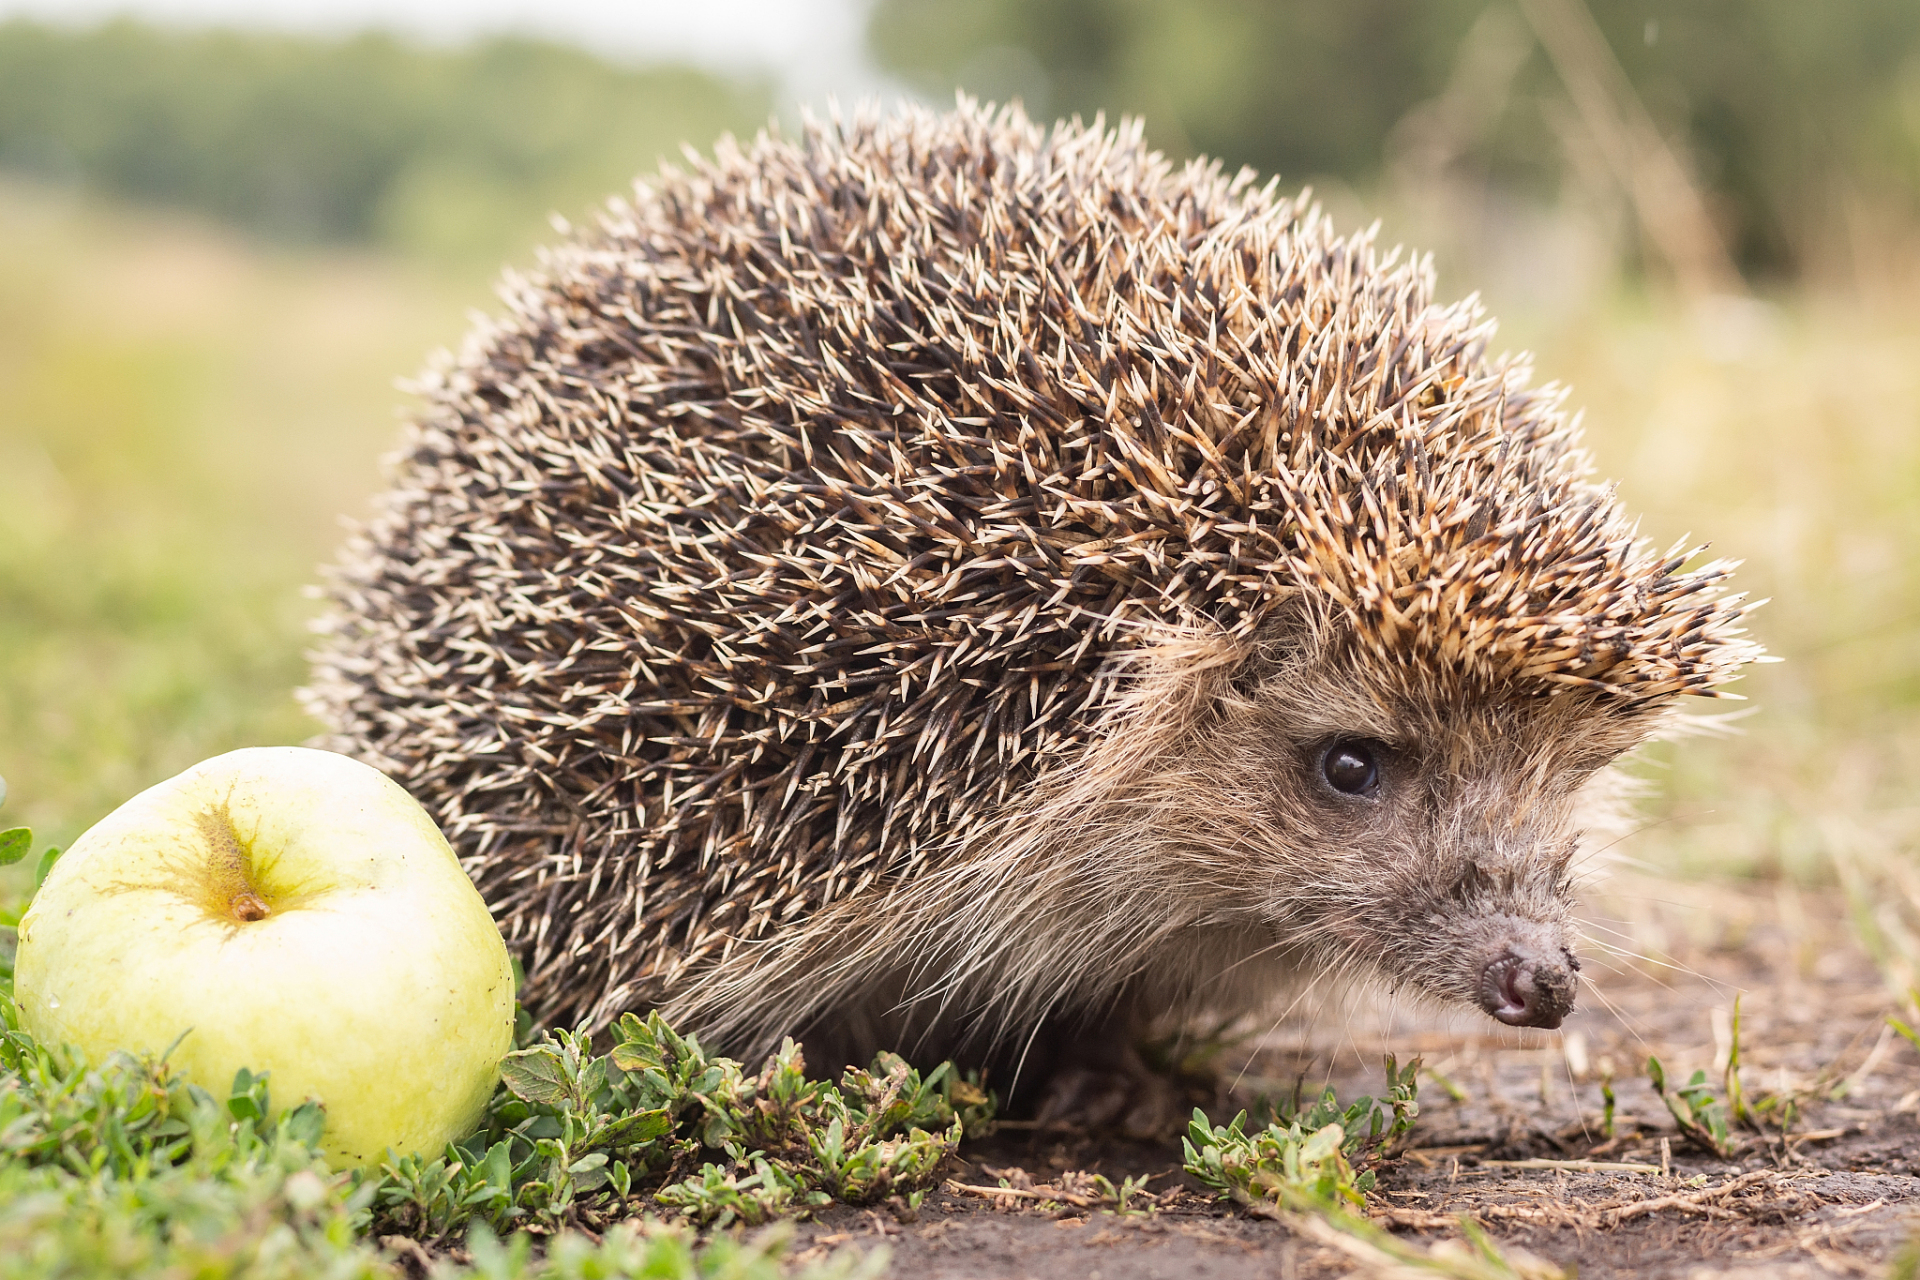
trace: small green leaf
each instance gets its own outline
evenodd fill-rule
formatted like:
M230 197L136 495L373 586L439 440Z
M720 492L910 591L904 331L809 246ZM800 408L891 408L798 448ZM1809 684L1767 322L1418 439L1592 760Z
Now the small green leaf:
M591 1058L580 1068L576 1082L573 1087L575 1100L579 1103L587 1104L608 1085L606 1060L599 1058Z
M315 1101L307 1101L284 1113L280 1122L284 1131L292 1138L312 1150L318 1152L325 1127L325 1112L322 1103Z
M491 1146L479 1169L488 1185L499 1188L510 1188L512 1183L511 1140L501 1140Z
M610 1123L593 1135L590 1141L592 1148L622 1148L656 1140L672 1130L672 1117L666 1108L632 1113Z
M36 888L44 883L55 863L61 855L61 849L49 847L43 855L36 869L35 880Z
M528 1049L511 1052L503 1058L500 1068L503 1081L512 1093L526 1102L540 1105L559 1106L567 1101L571 1093L560 1051L549 1045L543 1044Z
M0 831L0 865L10 865L21 861L32 851L32 831L24 826Z
M1345 1135L1339 1123L1330 1123L1309 1136L1300 1149L1300 1158L1303 1164L1319 1164L1340 1150Z

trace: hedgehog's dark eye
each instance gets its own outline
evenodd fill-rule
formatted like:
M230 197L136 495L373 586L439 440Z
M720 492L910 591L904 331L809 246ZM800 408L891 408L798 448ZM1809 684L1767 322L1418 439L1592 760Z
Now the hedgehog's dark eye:
M1327 782L1337 791L1355 796L1369 794L1378 787L1379 767L1374 748L1362 741L1348 739L1334 742L1326 751L1321 761L1321 770Z

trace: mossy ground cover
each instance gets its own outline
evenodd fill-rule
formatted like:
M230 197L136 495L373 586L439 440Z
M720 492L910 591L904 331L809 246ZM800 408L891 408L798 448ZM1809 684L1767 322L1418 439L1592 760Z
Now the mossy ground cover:
M1773 599L1755 629L1785 661L1742 683L1754 709L1737 734L1659 745L1635 767L1652 784L1639 829L1608 853L1588 911L1594 984L1568 1037L1501 1038L1464 1023L1374 1025L1331 998L1319 1028L1268 1035L1236 1092L1204 1099L1219 1123L1269 1085L1333 1080L1343 1098L1383 1092L1378 1053L1420 1054L1465 1100L1429 1077L1407 1154L1379 1168L1366 1210L1424 1252L1467 1212L1498 1241L1593 1273L1688 1274L1691 1267L1873 1269L1904 1239L1901 1207L1914 1169L1914 1052L1883 1018L1915 1019L1903 996L1920 974L1920 811L1911 800L1920 762L1920 388L1920 294L1892 289L1689 308L1626 291L1507 331L1584 404L1597 462L1662 542L1693 530L1748 561L1742 580ZM391 386L487 301L487 280L360 252L266 250L188 220L119 211L17 184L0 188L0 769L12 792L0 825L28 824L59 846L133 792L219 750L309 735L289 691L302 679L307 584L340 536L337 517L363 512L405 396ZM887 1240L900 1271L974 1276L1099 1269L1105 1277L1202 1266L1224 1274L1382 1266L1246 1210L1183 1172L1177 1141L1146 1148L1009 1128L940 1168L922 1203L854 1205L796 1179L787 1206L827 1193L789 1255L824 1265L837 1246ZM386 1228L351 1240L340 1267L472 1267L507 1276L543 1257L467 1243L445 1199L498 1200L484 1165L504 1140L508 1165L561 1195L543 1159L605 1196L614 1176L589 1132L504 1136L533 1113L499 1123L475 1166L415 1165L413 1190L384 1206L313 1200L295 1151L265 1129L209 1140L237 1190L210 1208L204 1188L224 1184L197 1152L151 1193L202 1205L208 1256L257 1267L263 1225L286 1225L274 1249L324 1239L355 1213L394 1212ZM1699 1152L1646 1084L1645 1058L1657 1055L1678 1088L1704 1070L1711 1097L1726 1101L1714 1037L1738 986L1752 1097L1800 1097L1793 1136L1732 1128L1732 1155ZM13 1197L1 1255L28 1260L69 1249L77 1268L161 1264L82 1247L117 1208L42 1187ZM710 1225L780 1185L720 1146L673 1173ZM588 1230L554 1252L581 1276L676 1248L580 1221ZM775 1262L743 1245L727 1274L770 1274ZM1616 1097L1615 1137L1604 1136L1603 1070ZM1579 1163L1659 1165L1667 1138L1666 1174ZM26 858L8 883L24 893L37 857Z

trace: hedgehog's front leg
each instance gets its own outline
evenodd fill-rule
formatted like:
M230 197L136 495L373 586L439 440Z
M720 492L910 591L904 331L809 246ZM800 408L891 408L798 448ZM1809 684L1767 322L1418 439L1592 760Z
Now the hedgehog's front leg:
M997 887L1010 909L973 920L954 900L981 903L983 895L955 892L973 874L957 867L910 888L874 892L837 903L767 944L742 947L670 998L661 1010L678 1028L721 1050L753 1062L789 1035L800 1041L810 1073L836 1075L847 1066L865 1066L882 1050L899 1052L924 1069L944 1060L982 1070L1007 1113L1072 1128L1119 1130L1129 1136L1164 1136L1175 1129L1187 1106L1176 1084L1152 1070L1137 1048L1150 1022L1183 1002L1166 991L1140 989L1123 978L1114 986L1097 977L1133 969L1111 939L1073 929L1038 885L1003 879Z
M1140 1049L1151 1020L1137 1000L1121 999L1096 1016L1049 1016L1024 1034L989 1036L978 1016L942 1014L906 995L910 985L894 976L868 985L860 995L820 1012L799 1035L810 1071L836 1074L846 1066L867 1064L880 1049L901 1050L923 1067L948 1058L965 1069L979 1069L1000 1098L1004 1115L1034 1118L1044 1126L1117 1133L1132 1138L1165 1137L1176 1132L1190 1105L1176 1081L1150 1067Z
M1094 1131L1117 1132L1129 1138L1163 1138L1177 1131L1191 1104L1176 1080L1151 1068L1139 1050L1145 1031L1145 1021L1128 1008L1091 1024L1043 1026L1035 1033L1033 1048L1048 1069L1027 1088L1015 1087L1015 1100L1038 1098L1032 1114L1042 1125Z

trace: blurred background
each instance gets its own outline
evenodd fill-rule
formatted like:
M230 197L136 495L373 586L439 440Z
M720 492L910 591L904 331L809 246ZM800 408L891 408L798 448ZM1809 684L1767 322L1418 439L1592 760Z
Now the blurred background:
M1665 874L1851 890L1860 932L1901 982L1912 979L1920 796L1920 5L1907 0L743 0L695 5L426 0L0 0L0 771L12 786L3 818L62 844L137 789L234 745L299 741L313 731L292 701L313 603L301 592L373 492L408 399L395 382L459 338L504 265L529 266L555 215L583 223L603 196L691 146L866 98L948 104L956 90L1023 102L1034 116L1142 114L1153 142L1178 157L1205 153L1312 189L1340 224L1433 253L1445 295L1481 291L1509 346L1534 350L1540 377L1572 384L1597 462L1658 541L1693 532L1747 561L1742 584L1769 598L1755 629L1785 662L1753 673L1739 733L1650 749L1636 769L1654 785L1626 855Z

